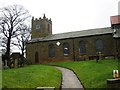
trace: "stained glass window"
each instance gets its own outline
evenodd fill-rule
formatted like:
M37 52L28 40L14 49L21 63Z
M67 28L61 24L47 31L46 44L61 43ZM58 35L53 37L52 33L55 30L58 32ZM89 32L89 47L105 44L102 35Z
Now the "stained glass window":
M63 45L63 51L64 55L68 55L70 53L69 49L69 45L66 41Z

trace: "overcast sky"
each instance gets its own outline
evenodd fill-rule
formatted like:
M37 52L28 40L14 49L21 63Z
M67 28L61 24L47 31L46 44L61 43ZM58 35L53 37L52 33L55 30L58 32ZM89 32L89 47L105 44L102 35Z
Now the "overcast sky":
M87 29L98 28L109 27L110 25L110 16L117 15L118 13L118 4L119 0L0 0L0 8L8 5L19 4L23 6L27 9L29 10L30 14L36 18L43 17L44 12L45 13L47 18L51 18L53 23L53 33L61 33L73 31L85 30Z
M10 5L19 4L23 6L28 10L29 10L30 14L36 18L43 17L44 12L45 13L47 18L51 18L53 23L53 34L60 33L75 31L91 29L96 28L110 27L111 26L110 21L110 16L118 15L118 4L119 0L0 0L0 8ZM21 51L15 48L13 51L14 52ZM29 22L30 24L32 23L30 22Z

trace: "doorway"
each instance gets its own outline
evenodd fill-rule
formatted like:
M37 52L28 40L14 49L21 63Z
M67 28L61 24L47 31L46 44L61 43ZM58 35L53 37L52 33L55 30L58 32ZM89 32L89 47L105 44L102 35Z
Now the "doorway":
M38 52L35 52L35 63L39 63L39 57Z

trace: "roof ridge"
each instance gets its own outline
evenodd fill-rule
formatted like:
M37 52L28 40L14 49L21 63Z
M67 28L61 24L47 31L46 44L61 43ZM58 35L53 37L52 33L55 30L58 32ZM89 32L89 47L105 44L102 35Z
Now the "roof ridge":
M78 31L72 32L63 33L55 34L44 37L37 38L33 39L32 39L28 42L36 42L43 41L56 40L63 39L72 38L81 37L95 35L109 34L112 34L112 30L111 27L104 27L106 28L101 28L91 29Z
M87 29L76 31L67 32L63 33L51 34L54 35L64 34L71 33L80 32L93 30L103 29L107 29L112 27L105 27L103 28L99 28ZM50 36L51 36L51 35L50 34Z

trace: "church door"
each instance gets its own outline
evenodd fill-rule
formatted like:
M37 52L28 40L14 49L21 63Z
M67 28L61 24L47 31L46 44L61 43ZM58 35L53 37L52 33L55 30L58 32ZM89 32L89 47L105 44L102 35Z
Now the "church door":
M39 61L39 57L38 52L35 52L35 63L38 63Z

